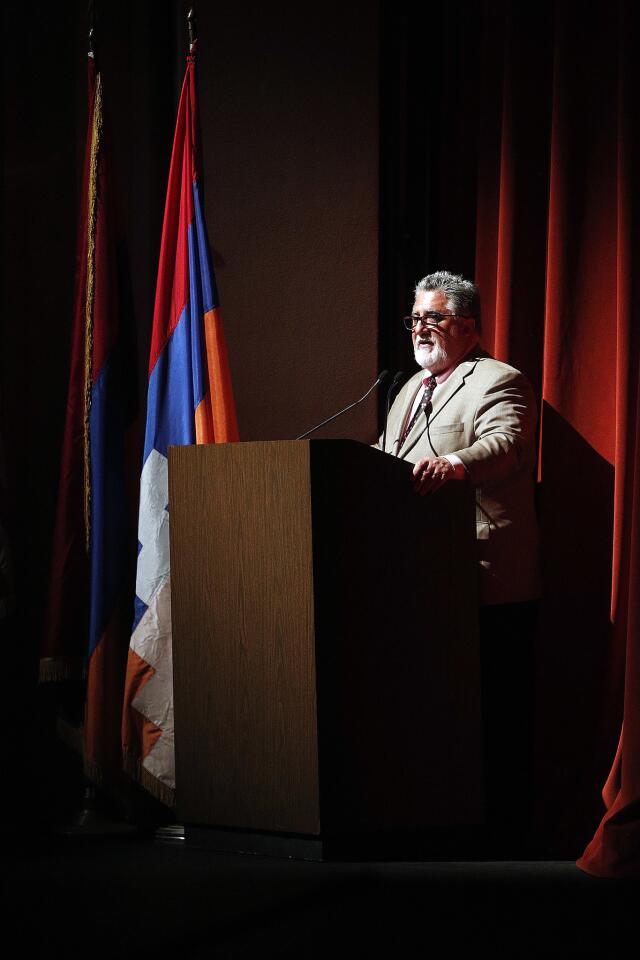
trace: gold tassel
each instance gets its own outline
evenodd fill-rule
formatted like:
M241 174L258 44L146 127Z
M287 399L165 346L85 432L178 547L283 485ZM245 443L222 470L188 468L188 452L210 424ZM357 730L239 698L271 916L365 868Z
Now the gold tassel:
M76 672L76 665L71 659L64 657L48 657L40 659L39 670L39 682L43 683L48 682L59 682L70 679Z
M40 659L39 666L39 673L38 677L39 683L56 682L62 682L73 679L80 679L85 680L88 672L86 660L79 657L61 656L59 657L45 657Z
M91 474L91 459L89 425L92 383L93 312L95 289L95 244L99 153L101 143L102 125L101 73L96 75L88 192L87 278L85 304L85 384L84 407L84 491L85 545L88 554L90 545Z
M145 789L157 799L166 806L173 809L175 806L175 791L161 782L144 768L139 757L133 753L125 749L123 755L123 766L125 771Z

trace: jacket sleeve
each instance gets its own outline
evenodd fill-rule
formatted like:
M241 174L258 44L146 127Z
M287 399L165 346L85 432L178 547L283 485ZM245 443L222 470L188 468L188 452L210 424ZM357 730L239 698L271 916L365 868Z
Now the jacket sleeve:
M477 486L506 480L523 470L532 471L535 460L535 429L537 416L535 400L531 386L523 375L513 370L506 370L498 374L479 399L473 417L474 442L470 446L453 452L460 458L473 484Z

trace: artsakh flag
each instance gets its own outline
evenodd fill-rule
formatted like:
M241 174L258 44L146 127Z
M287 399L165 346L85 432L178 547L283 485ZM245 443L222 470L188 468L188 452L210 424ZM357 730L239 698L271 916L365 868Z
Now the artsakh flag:
M122 707L128 635L125 625L134 599L125 476L125 434L135 415L135 353L131 339L132 323L123 308L122 272L118 263L117 239L105 143L102 77L90 52L88 62L88 123L80 217L70 373L49 595L41 660L41 680L64 679L82 664L87 674L84 732L85 773L98 782L107 773L114 775L121 770L120 718Z
M168 507L168 446L238 440L237 422L214 275L211 263L200 192L197 162L198 127L195 76L195 41L190 50L179 106L169 176L158 273L149 368L148 400L139 511L139 547L136 589L136 609L129 653L123 721L123 744L126 768L154 795L171 806L175 789Z

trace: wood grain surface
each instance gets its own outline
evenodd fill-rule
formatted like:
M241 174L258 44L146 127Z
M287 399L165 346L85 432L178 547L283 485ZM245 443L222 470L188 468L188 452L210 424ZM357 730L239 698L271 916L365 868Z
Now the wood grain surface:
M308 445L275 442L172 448L170 456L170 495L177 792L178 814L184 821L311 834L318 834L319 826L310 489Z

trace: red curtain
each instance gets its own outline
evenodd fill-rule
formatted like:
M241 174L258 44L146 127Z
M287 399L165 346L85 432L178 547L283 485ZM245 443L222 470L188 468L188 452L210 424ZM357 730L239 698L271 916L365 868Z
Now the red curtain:
M637 66L634 57L633 3L622 0L595 0L590 4L552 0L523 8L511 3L457 4L442 34L438 118L430 133L439 141L432 167L430 218L438 233L427 242L427 268L468 269L479 283L482 299L484 347L527 373L541 400L539 482L544 581L538 683L538 827L542 853L576 856L587 845L578 865L599 876L621 876L640 872L640 520L640 406L638 370L640 355L639 239L640 159L638 148ZM468 254L468 233L475 228L474 264Z
M604 2L587 5L558 2L539 19L540 45L531 43L529 18L518 21L513 7L486 32L488 121L480 126L476 274L484 295L485 343L498 356L528 371L541 396L540 460L541 508L545 574L539 690L548 692L547 704L540 703L540 769L555 781L539 813L557 843L570 811L556 793L564 789L574 796L585 775L595 777L623 708L624 724L613 770L603 797L608 809L578 865L597 875L618 876L640 870L640 643L638 610L640 473L638 467L640 410L638 393L639 329L637 262L639 184L632 174L638 160L633 78L631 4ZM584 783L585 799L576 815L586 828L594 810L591 785ZM494 77L500 69L499 97ZM592 736L591 752L584 727Z

